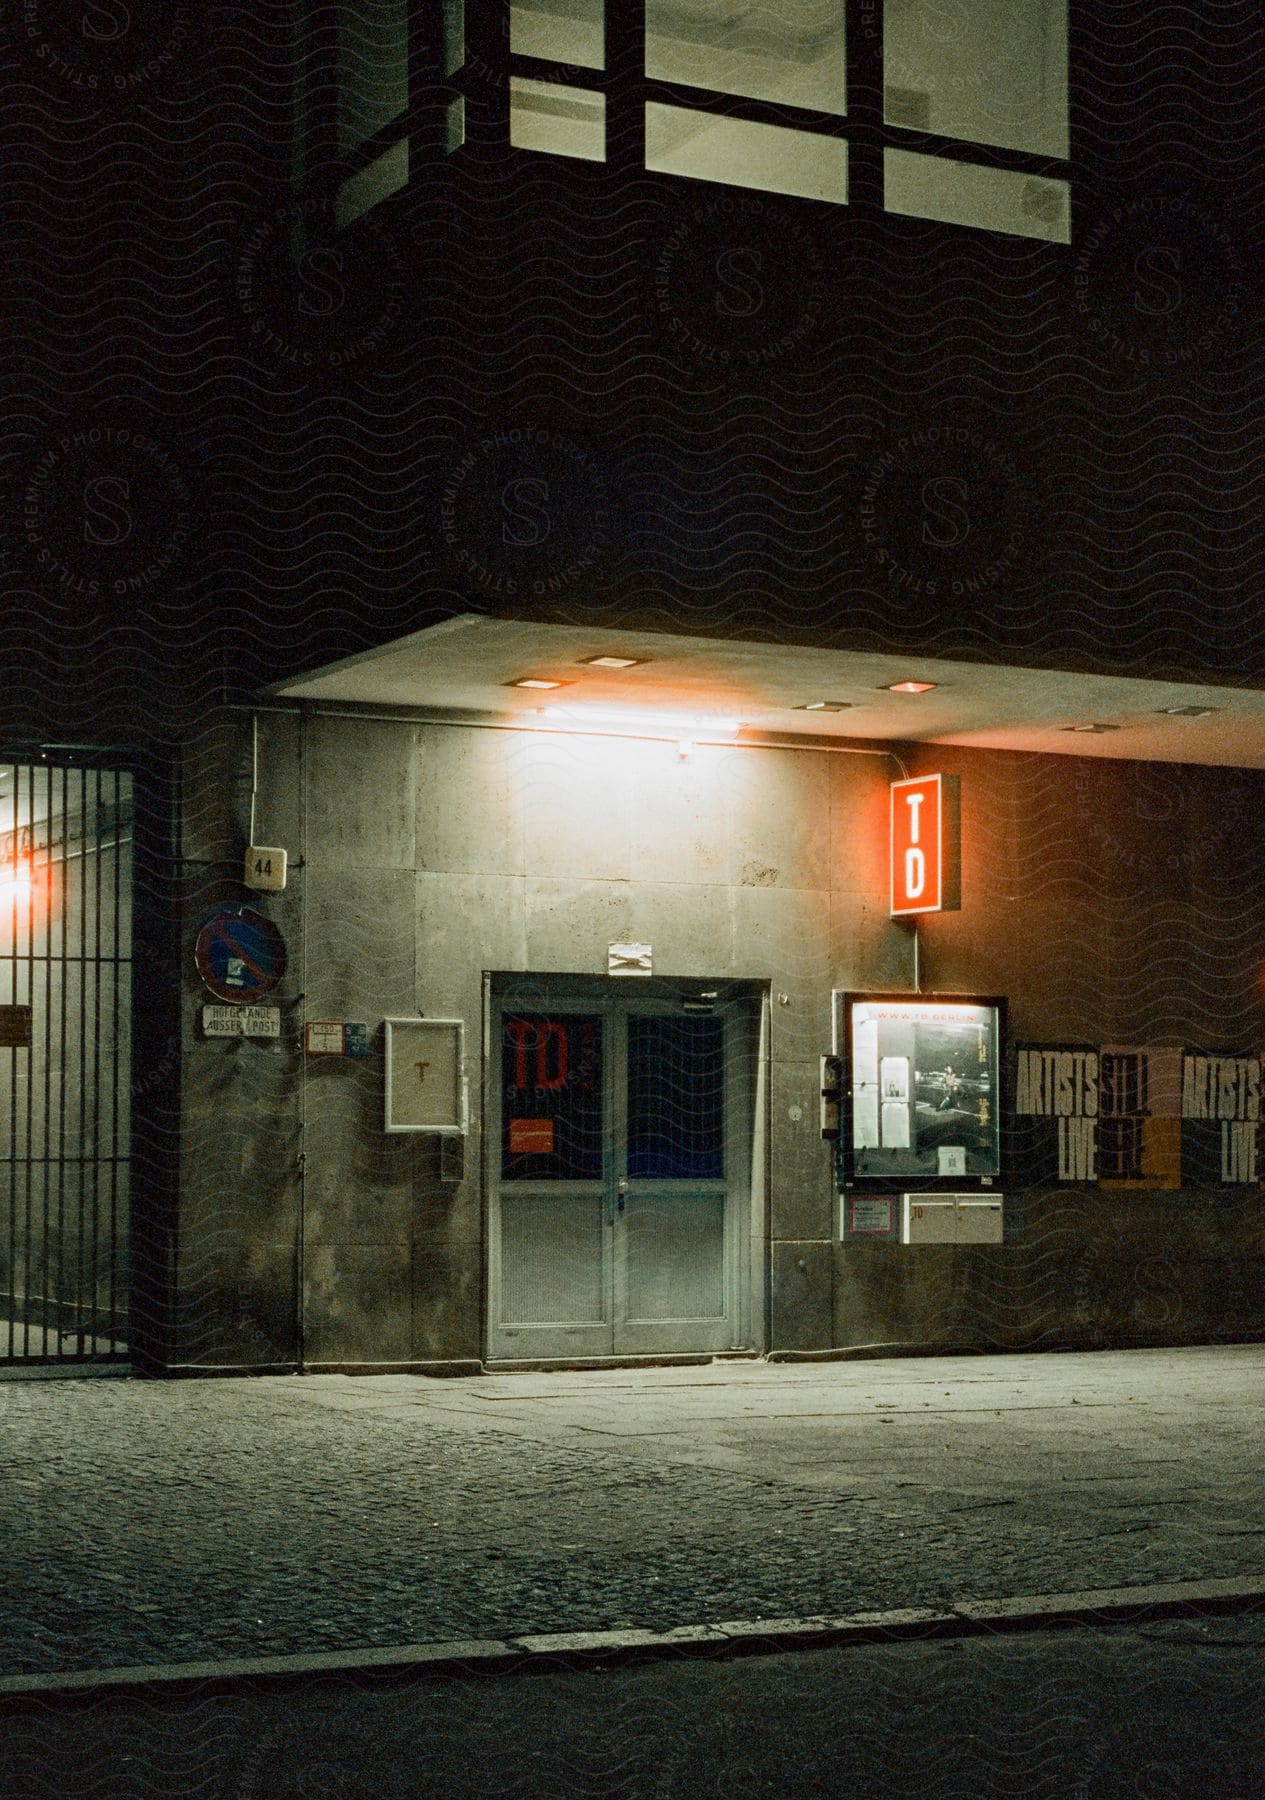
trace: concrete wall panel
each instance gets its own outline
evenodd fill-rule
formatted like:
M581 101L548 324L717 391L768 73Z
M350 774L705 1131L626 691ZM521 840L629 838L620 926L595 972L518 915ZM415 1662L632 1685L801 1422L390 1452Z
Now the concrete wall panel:
M725 978L733 974L735 961L733 908L728 888L638 881L633 888L631 916L631 939L652 945L655 974Z
M521 876L525 872L522 814L519 740L511 734L479 730L457 730L440 726L422 726L417 730L416 869L437 874Z
M830 951L828 894L819 891L764 888L732 889L735 946L734 975L770 981L772 989L772 1053L775 1058L805 1059L829 1048L829 998L834 974Z
M383 1079L376 1059L362 1064L333 1058L308 1084L308 1118L303 1142L307 1153L306 1234L314 1244L329 1241L366 1245L408 1245L413 1224L414 1166L419 1141L409 1135L388 1135L383 1132Z
M512 771L523 827L525 870L529 877L556 879L563 876L588 881L628 881L633 873L630 821L634 774L627 744L619 739L543 735L514 739Z
M876 900L872 894L862 901L833 891L829 898L830 934L830 959L833 987L842 990L886 989L913 990L914 950L912 926L891 920L886 896Z
M885 915L890 880L888 848L890 782L900 777L901 770L893 757L871 754L826 756L829 805L829 843L828 884L836 896L873 907L881 903Z
M464 1180L444 1179L441 1170L441 1157L457 1152L455 1159L460 1167L460 1146L445 1147L442 1152L436 1142L419 1147L415 1164L413 1206L413 1237L416 1245L425 1247L462 1246L470 1257L477 1261L483 1238L483 1208L477 1154L467 1145Z
M831 1330L832 1269L830 1243L817 1241L785 1241L772 1244L771 1289L771 1347L782 1349L809 1349L822 1347Z
M411 1257L406 1245L371 1245L326 1241L310 1245L305 1264L305 1358L309 1363L400 1362L409 1360L411 1336Z
M713 746L695 746L684 759L675 744L639 744L629 819L632 871L639 882L727 886L730 856L726 803L726 783L729 770L737 753Z
M362 1020L374 1026L385 1016L412 1016L416 993L416 879L410 870L327 868L314 852L311 867L304 871L308 886L306 965L304 977L305 1017Z
M770 750L757 753L736 750L728 755L724 767L725 818L729 845L729 879L734 888L828 889L831 855L830 778L827 758L803 752Z
M482 1273L478 1260L470 1255L467 1245L420 1244L413 1258L413 1319L412 1356L418 1361L478 1358L482 1355L481 1311Z
M770 1124L771 1158L770 1226L772 1239L826 1239L832 1234L835 1208L832 1147L820 1137L818 1094L820 1069L817 1061L775 1062L771 1066Z
M514 970L527 968L527 884L524 879L491 875L447 875L425 872L416 877L417 1005L428 1016L465 1017L468 1033L477 1025L482 970Z
M412 869L416 866L416 732L413 727L369 720L350 721L317 717L306 728L308 834L312 864L321 870Z
M634 939L634 893L630 883L533 879L527 883L526 904L527 951L528 968L542 972L607 973L609 944Z

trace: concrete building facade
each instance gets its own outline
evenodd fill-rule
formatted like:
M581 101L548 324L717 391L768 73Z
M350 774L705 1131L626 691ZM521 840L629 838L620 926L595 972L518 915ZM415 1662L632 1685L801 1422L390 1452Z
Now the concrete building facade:
M1084 1180L1034 1159L1014 1086L1018 1045L1146 1046L1153 1062L1151 1112L1163 1115L1155 1058L1237 1050L1259 1057L1265 914L1245 901L1260 861L1261 774L1234 768L739 730L726 741L684 741L673 719L556 723L532 707L489 716L316 697L272 700L208 733L186 757L182 854L204 878L191 887L180 934L187 945L217 905L250 902L278 924L289 948L276 1040L206 1036L207 989L185 959L178 1219L169 1366L475 1369L490 1363L726 1353L1183 1342L1258 1332L1265 1264L1260 1183L1186 1157ZM834 1148L820 1130L821 1057L837 1046L839 995L864 991L1004 995L1009 1014L1002 1054L1003 1242L977 1245L868 1242L848 1231ZM908 924L889 917L889 783L934 769L962 780L962 909ZM469 1115L463 1136L385 1130L385 1020L460 1020ZM252 730L256 732L255 840L289 848L285 892L252 894L239 880L251 809ZM583 630L548 665L561 674L612 648L671 655L670 641ZM312 1055L303 1028L314 1020L366 1025L368 1055ZM580 1056L578 1031L589 1033L589 1094L534 1122L542 1091L562 1086ZM649 952L649 974L611 973L616 946Z
M293 7L266 41L232 10L121 86L105 39L82 41L83 86L33 40L26 122L32 287L48 297L14 325L25 368L12 468L0 780L0 1219L11 1359L119 1356L147 1369L473 1368L487 1362L952 1345L1171 1342L1256 1334L1262 1318L1258 1143L1262 994L1261 328L1249 274L1259 201L1260 23L1250 6L1184 10L1143 57L1129 9L971 0L940 15L901 0L805 6L391 2ZM1001 1243L897 1243L901 1183L849 1187L818 1121L823 1057L841 1050L845 995L874 992L1005 999L996 1088L972 1096L1000 1125ZM95 905L91 958L56 937L66 1008L39 1001L53 960L8 902L54 839L36 800L47 775L96 795L98 769L127 781L135 907ZM888 786L903 771L961 778L962 907L902 925L889 916ZM460 1024L463 1130L386 1130L387 1051L431 1068L420 1019ZM245 906L281 935L286 973L259 998L274 1037L243 1032L245 980L224 999L199 973L196 945ZM66 191L117 250L82 330L83 260L65 230ZM243 883L247 839L288 852L283 889ZM943 1049L902 1101L915 1115L949 1094ZM114 882L102 808L100 843L68 847ZM36 866L59 917L73 884Z

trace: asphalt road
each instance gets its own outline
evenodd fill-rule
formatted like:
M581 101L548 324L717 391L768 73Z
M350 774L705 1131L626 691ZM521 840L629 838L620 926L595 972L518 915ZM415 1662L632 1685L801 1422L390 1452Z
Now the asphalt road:
M611 1669L405 1681L339 1677L218 1697L195 1695L0 1706L0 1788L9 1800L91 1795L117 1800L197 1795L200 1800L473 1800L474 1796L568 1797L843 1796L850 1800L983 1800L1252 1800L1265 1791L1265 1734L1259 1729L1265 1692L1265 1616L1057 1631L717 1659L671 1660Z

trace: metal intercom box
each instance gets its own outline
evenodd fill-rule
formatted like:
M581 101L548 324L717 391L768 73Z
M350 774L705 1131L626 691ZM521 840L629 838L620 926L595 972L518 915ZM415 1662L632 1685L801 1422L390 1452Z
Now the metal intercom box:
M975 1194L931 1193L905 1193L901 1195L900 1239L901 1244L986 1244L1003 1242L1003 1195Z

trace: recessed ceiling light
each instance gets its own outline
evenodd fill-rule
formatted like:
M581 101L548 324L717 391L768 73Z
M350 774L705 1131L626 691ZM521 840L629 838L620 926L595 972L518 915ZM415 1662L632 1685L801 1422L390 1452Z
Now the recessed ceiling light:
M1222 709L1203 706L1189 705L1163 708L1158 710L1161 715L1196 718L1207 716Z
M609 669L621 670L642 665L650 659L624 657L612 655L600 655L581 660L587 666Z
M1076 725L1060 728L1064 731L1083 734L1101 734L1119 730L1120 726L1113 724L1096 722L1085 724Z
M851 702L820 700L815 702L799 704L795 709L815 712L838 713L852 708Z
M938 684L909 680L905 680L900 682L889 684L886 691L894 693L919 695L934 690Z
M513 680L505 685L518 688L536 690L552 690L560 688L567 684L560 680L555 679L530 677Z

